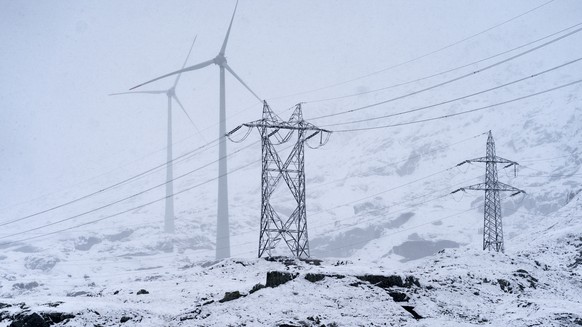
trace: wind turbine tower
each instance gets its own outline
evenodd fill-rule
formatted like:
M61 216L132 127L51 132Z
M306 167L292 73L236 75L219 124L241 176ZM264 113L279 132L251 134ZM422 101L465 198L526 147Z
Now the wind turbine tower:
M234 77L260 102L262 103L261 99L234 71L227 63L225 52L232 26L238 4L237 2L224 40L218 54L214 58L164 75L138 85L130 89L131 90L167 77L185 72L198 70L213 64L217 65L219 69L220 82L219 101L219 146L218 163L219 167L218 176L217 222L216 249L216 259L226 258L230 257L230 241L228 203L228 190L226 148L226 101L225 78L225 69Z
M188 118L198 133L201 135L195 124L176 95L175 90L182 74L178 74L173 85L168 89L164 90L138 91L117 93L109 94L112 96L130 94L165 94L167 97L168 108L167 109L167 153L166 176L166 189L165 208L164 231L167 233L175 233L175 223L173 191L173 144L172 137L173 133L172 128L172 102L175 101L179 106ZM194 45L196 41L196 37L195 37L182 67L185 67Z

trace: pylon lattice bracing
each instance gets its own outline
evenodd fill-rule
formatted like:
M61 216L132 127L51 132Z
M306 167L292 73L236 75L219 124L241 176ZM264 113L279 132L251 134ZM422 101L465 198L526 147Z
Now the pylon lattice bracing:
M280 242L284 241L294 257L310 257L306 212L305 189L304 152L305 143L310 139L318 135L320 136L320 146L325 144L331 132L317 127L303 120L301 104L296 105L295 110L288 121L284 121L276 115L265 101L263 105L263 116L261 120L243 124L226 135L229 136L243 126L251 129L256 127L260 131L262 151L262 162L261 185L262 192L261 205L261 212L258 257L262 257L266 253L270 258L274 250ZM293 212L287 217L277 212L271 203L271 197L278 187L281 181L285 183L294 200L296 206ZM276 147L289 141L296 133L296 139L295 144L286 158L282 159ZM328 133L325 142L322 133Z
M512 166L516 167L519 163L506 159L502 158L496 155L494 139L491 132L489 130L486 148L486 156L479 158L467 160L457 165L458 166L468 163L477 162L484 162L486 166L485 182L457 189L453 193L460 191L471 190L485 190L484 211L483 248L483 250L493 250L497 252L505 252L503 233L500 198L500 192L505 191L513 192L511 196L521 193L525 193L525 191L500 182L498 180L497 163L506 164L505 168Z

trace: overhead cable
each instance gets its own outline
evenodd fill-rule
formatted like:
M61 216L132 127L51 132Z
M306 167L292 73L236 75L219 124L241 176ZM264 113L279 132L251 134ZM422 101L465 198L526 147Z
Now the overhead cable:
M355 112L398 100L405 98L438 88L477 74L495 67L520 57L547 46L573 35L582 31L582 27L537 46L500 61L494 63L482 68L442 82L430 86L425 88L392 98L360 107L338 112L310 118L310 120L314 120L346 114Z
M379 126L371 127L360 128L346 129L335 130L332 132L349 132L389 128L408 125L426 122L453 117L474 112L478 111L492 108L515 102L525 99L533 97L551 92L577 84L582 83L582 79L568 83L564 84L548 89L508 100L494 104L480 107L474 109L468 110L446 115L424 119L400 123Z

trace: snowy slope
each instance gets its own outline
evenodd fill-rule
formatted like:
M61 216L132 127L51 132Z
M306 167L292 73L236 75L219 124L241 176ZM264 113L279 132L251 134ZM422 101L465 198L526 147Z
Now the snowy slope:
M189 262L188 256L178 256L170 260L162 256L149 257L146 270L133 269L129 271L104 265L89 272L82 278L73 274L68 278L55 267L52 272L27 274L5 270L2 283L3 298L2 315L10 317L19 312L60 312L76 316L65 323L69 326L116 325L126 316L124 325L207 326L251 326L272 325L309 326L393 325L408 326L468 326L487 325L528 326L532 325L555 326L578 326L582 321L581 275L582 271L582 241L580 213L582 209L582 198L578 196L555 216L541 216L539 225L530 227L519 239L522 249L508 254L485 252L467 247L444 250L430 258L420 260L403 269L390 268L390 259L384 259L375 264L362 261L271 262L260 259L229 259L218 262ZM257 284L268 285L267 274L274 271L292 274L295 278L283 284L251 291ZM27 281L36 281L39 285L26 290L13 285ZM239 291L242 297L221 303L226 293ZM380 276L375 285L361 278L366 276ZM417 319L403 307L409 307L423 318ZM143 288L148 294L137 294Z

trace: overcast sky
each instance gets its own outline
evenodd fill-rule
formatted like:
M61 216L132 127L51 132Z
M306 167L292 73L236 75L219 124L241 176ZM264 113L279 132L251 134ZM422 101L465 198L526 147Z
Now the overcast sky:
M199 36L188 63L193 64L213 58L218 53L236 1L0 1L0 143L0 208L28 200L45 193L61 190L139 159L144 168L163 162L166 139L166 99L163 95L109 97L109 93L122 92L139 83L180 68L194 37ZM261 98L271 99L274 109L284 109L298 102L366 90L414 73L417 66L413 65L311 93L301 92L317 89L365 75L413 58L474 34L546 2L542 1L250 1L242 0L239 4L226 54L229 64ZM495 41L496 46L488 50L493 54L504 44L509 45L533 35L544 35L579 22L582 12L582 1L557 0L534 12L463 44L423 59L423 67L446 68L463 56L482 57L483 53L471 53L471 44ZM180 111L174 111L175 141L186 139L175 149L178 154L217 137L218 68L214 65L183 76L177 90L178 95L204 135L198 135ZM227 75L227 128L261 117L261 105L231 76ZM168 89L172 80L162 80L143 89Z

